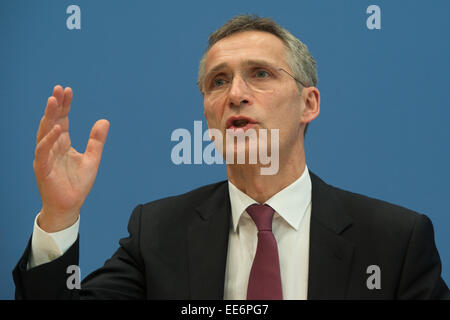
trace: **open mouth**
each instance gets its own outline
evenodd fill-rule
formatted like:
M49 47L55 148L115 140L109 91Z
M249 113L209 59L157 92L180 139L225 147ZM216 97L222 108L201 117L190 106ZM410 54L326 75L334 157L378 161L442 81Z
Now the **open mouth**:
M231 116L227 121L227 126L226 124L227 129L248 129L251 125L256 123L255 121L250 118L245 117L241 116Z
M232 126L239 128L241 128L245 126L249 123L249 121L245 119L240 119L236 120L232 122Z

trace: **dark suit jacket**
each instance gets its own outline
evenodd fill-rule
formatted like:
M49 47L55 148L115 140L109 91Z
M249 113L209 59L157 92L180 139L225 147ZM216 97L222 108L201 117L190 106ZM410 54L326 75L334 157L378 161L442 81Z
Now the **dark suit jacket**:
M26 270L31 242L13 272L16 289L16 299L74 299L223 299L226 264L231 215L228 185L225 181L197 189L185 194L155 201L135 207L128 225L129 237L120 240L118 250L101 268L87 276L81 284L81 290L69 290L66 285L68 265L78 265L78 240L64 255L49 263ZM312 206L310 232L308 299L425 299L450 298L450 292L441 277L441 261L435 245L432 224L427 217L404 208L332 187L311 172L312 188ZM381 289L368 289L367 280L371 275L366 272L369 265L377 265L380 269Z

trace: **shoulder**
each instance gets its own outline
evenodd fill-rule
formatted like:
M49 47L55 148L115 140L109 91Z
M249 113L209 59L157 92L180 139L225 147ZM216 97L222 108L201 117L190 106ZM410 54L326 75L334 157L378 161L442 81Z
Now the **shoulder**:
M156 200L140 205L140 209L143 219L151 219L154 221L167 221L176 220L179 222L185 218L191 217L197 207L201 205L205 200L209 199L218 192L223 193L228 192L227 180L199 187L185 193Z
M393 223L411 221L415 221L418 217L422 216L420 213L400 205L388 202L382 199L379 199L337 187L327 183L313 173L310 173L313 186L313 193L315 188L322 198L327 198L320 200L329 201L339 206L348 215L354 219L360 220L365 219L373 221L381 221L385 223L391 222Z
M399 205L332 186L315 177L313 182L321 195L320 200L331 203L327 208L337 216L348 216L352 223L342 232L341 236L354 246L354 263L360 275L366 276L366 266L373 265L379 266L383 273L384 289L401 299L411 299L437 297L448 297L448 291L447 287L440 277L441 269L440 258L435 244L433 227L429 218L425 215ZM314 208L314 201L311 206Z
M400 205L339 188L328 184L329 191L339 200L346 215L350 216L355 226L363 233L374 236L374 232L380 237L394 241L402 238L406 240L410 238L414 230L420 225L426 224L432 228L431 221L425 215Z
M420 214L420 213L400 205L388 202L383 200L335 187L330 185L330 191L336 195L353 216L358 215L362 216L365 218L379 219L392 222L399 221L415 220Z
M155 208L175 208L181 205L184 205L190 208L195 207L199 205L204 201L206 197L210 196L220 188L226 185L227 181L221 181L216 183L205 185L182 194L159 199L154 201L149 202L143 205L143 210L151 210Z
M327 203L326 209L332 211L332 213L327 213L337 216L347 216L352 221L353 227L353 231L358 231L359 236L372 236L377 238L384 237L392 239L400 237L404 237L408 238L415 226L419 222L429 222L429 219L424 215L403 206L365 195L344 189L328 184L311 172L311 177L313 188L313 198L320 202L323 201ZM314 200L312 206L314 207Z

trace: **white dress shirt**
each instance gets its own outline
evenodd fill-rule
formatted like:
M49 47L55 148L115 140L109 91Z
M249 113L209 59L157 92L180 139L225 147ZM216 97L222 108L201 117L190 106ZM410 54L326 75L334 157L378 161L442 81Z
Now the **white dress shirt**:
M306 166L303 174L294 182L276 194L265 203L271 206L275 211L272 228L275 237L277 241L280 264L283 299L307 299L309 255L309 233L311 210L311 180ZM248 206L257 202L228 182L232 216L232 221L229 234L228 252L225 279L224 299L229 300L240 299L245 300L250 272L257 245L257 228L253 221L245 210ZM31 253L28 263L28 269L51 261L64 254L77 239L79 227L79 220L69 228L55 233L47 233L38 226L38 215L35 220L32 238Z
M38 222L39 213L35 219L31 247L31 252L27 267L29 269L51 261L63 255L72 245L76 241L78 234L80 217L71 227L54 233L47 233L39 227Z
M272 226L272 231L277 242L280 266L283 299L288 300L307 300L309 255L309 238L311 207L311 193L312 187L308 170L306 167L304 172L295 182L283 189L265 202L275 210ZM245 300L247 291L248 281L257 246L257 229L254 222L245 210L248 206L257 202L241 191L229 181L229 191L231 204L232 220L230 231L228 252L225 281L224 299L232 300L236 299Z

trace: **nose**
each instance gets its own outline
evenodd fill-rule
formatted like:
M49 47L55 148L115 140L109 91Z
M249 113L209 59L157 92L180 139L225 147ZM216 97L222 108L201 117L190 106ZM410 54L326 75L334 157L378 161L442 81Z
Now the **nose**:
M229 90L228 97L230 107L237 106L237 107L241 106L245 104L251 104L251 97L249 88L243 77L239 76L235 76L231 82L231 86Z

